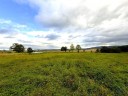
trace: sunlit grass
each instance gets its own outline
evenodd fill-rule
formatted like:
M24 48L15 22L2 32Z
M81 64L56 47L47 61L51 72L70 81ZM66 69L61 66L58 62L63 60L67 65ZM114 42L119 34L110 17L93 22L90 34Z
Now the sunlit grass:
M128 53L113 54L95 53L50 53L34 54L28 55L30 54L6 54L2 53L4 54L0 54L0 96L127 96L128 94L127 89L128 91L128 56L127 58Z

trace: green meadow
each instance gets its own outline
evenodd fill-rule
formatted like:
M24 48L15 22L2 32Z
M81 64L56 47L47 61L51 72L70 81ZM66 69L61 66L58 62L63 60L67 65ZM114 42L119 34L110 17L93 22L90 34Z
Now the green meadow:
M57 52L55 53L50 53L32 54L30 55L26 53L0 53L0 96L128 96L128 53L91 53L87 52L83 53L61 53Z

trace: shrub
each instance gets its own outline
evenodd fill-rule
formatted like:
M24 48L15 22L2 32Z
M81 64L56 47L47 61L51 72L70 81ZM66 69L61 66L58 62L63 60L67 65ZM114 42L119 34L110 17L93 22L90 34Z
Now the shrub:
M30 55L33 51L32 48L29 47L27 50L27 51Z

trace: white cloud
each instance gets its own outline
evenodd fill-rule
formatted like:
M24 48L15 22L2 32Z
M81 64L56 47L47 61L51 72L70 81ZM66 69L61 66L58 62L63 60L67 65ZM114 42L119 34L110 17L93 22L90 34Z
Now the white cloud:
M127 5L128 1L126 0L89 0L54 0L26 0L30 5L31 6L35 8L36 7L38 7L39 8L38 13L35 17L37 21L41 23L44 26L50 28L63 28L67 27L84 29L90 27L95 26L101 23L106 20L111 20L117 18L123 14L125 14L127 11ZM25 0L23 0L21 1L25 1Z
M19 24L10 20L2 19L0 17L0 33L1 31L2 30L6 30L7 33L7 31L12 33L13 32L23 31L28 29L27 25Z
M11 24L13 22L10 20L0 19L0 24Z
M128 1L126 0L14 0L20 3L24 4L28 4L33 8L39 9L36 15L35 16L35 20L37 20L42 26L48 30L49 31L36 31L36 30L24 33L20 33L16 35L17 39L20 38L19 42L26 44L28 47L28 43L24 41L31 41L29 45L34 45L39 47L40 48L51 48L52 45L56 48L58 48L62 46L67 46L69 47L71 43L77 44L81 44L83 48L84 47L88 47L104 45L115 45L119 44L119 45L123 44L127 44L128 38L127 40L128 32ZM27 28L25 25L17 25L12 28L17 29L18 32L23 31L18 29ZM13 21L8 21L4 20L6 21L0 21L1 22L0 24L6 23L10 23ZM51 36L53 36L52 40L50 40Z

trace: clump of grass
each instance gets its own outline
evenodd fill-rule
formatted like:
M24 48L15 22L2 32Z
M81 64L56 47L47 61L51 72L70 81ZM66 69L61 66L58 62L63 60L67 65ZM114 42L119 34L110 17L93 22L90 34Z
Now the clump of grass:
M78 89L78 85L76 81L75 80L75 76L73 75L67 75L69 76L65 76L62 82L63 86L72 90L72 91L76 91Z

